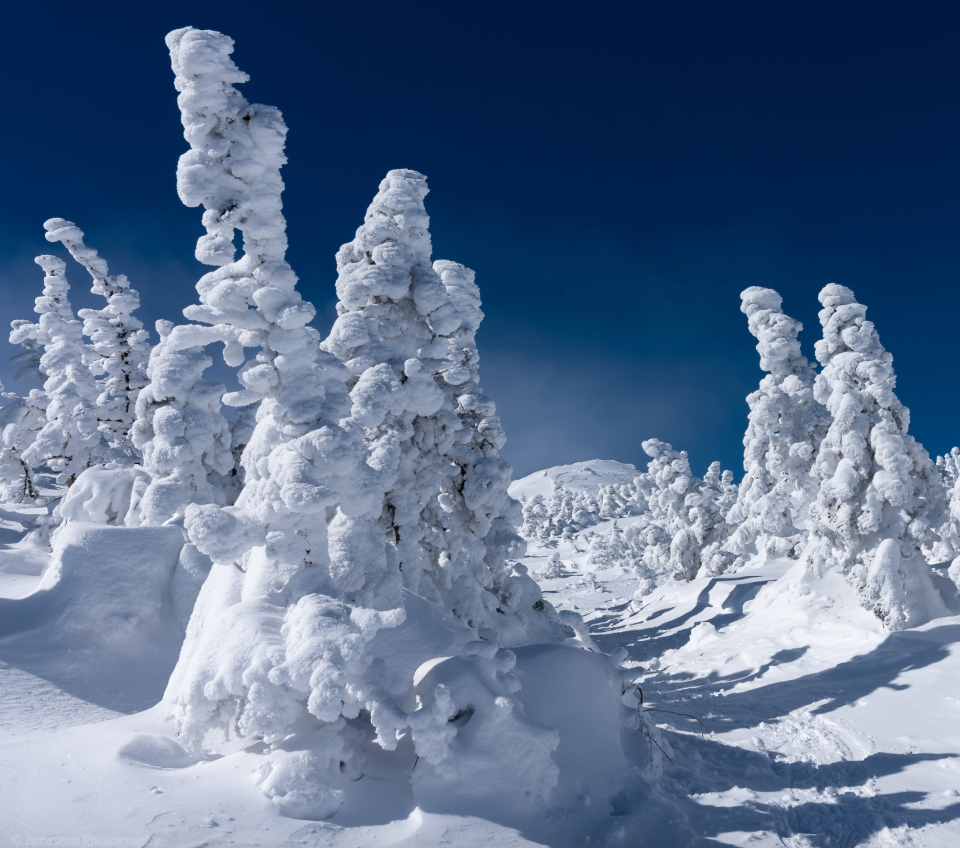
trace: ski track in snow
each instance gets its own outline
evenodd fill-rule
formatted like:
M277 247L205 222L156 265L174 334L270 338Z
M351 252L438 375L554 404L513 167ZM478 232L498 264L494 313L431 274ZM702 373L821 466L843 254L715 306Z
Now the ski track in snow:
M668 746L661 784L617 802L610 826L594 835L592 844L663 846L954 846L960 843L960 653L960 617L938 619L916 630L888 634L854 602L841 602L842 582L826 580L813 591L792 562L774 561L731 576L663 584L641 604L631 600L636 578L614 566L587 578L580 570L586 545L577 540L531 547L526 562L532 572L559 550L566 576L542 582L546 597L560 609L577 609L585 616L596 644L606 652L623 651ZM159 709L125 716L64 691L36 664L28 671L9 661L0 663L0 774L6 775L6 803L0 811L0 838L125 838L140 846L238 845L385 846L567 845L552 823L516 827L504 821L420 810L387 764L356 785L357 793L329 823L284 819L254 785L255 754L245 752L208 761L169 753L155 742L170 731ZM8 566L0 576L0 596L22 597L25 575ZM3 538L0 562L16 561L16 540ZM23 554L26 573L35 567L36 551Z

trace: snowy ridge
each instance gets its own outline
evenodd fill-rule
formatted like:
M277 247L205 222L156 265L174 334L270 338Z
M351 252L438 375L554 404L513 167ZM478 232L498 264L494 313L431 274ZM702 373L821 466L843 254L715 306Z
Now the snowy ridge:
M509 488L510 495L519 500L529 499L538 494L544 497L549 497L555 484L575 492L590 492L595 494L600 485L624 485L633 483L641 471L631 464L608 460L595 459L588 461L556 466L536 472L512 482Z

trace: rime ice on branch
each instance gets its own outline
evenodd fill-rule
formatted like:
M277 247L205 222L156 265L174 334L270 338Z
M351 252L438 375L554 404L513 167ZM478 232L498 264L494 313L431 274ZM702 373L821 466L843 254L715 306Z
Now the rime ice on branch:
M766 552L775 556L792 556L802 541L810 504L816 496L817 482L811 475L814 457L829 423L829 414L812 396L816 374L802 354L797 336L803 325L782 313L780 295L772 289L751 287L742 292L741 310L747 315L750 332L757 338L761 369L768 372L757 390L748 396L749 421L744 440L744 476L736 503L727 520L738 527L726 544L741 564L750 547L755 544L758 553Z
M833 566L847 575L859 592L861 603L876 613L892 631L903 628L909 617L906 601L908 583L928 579L920 548L933 542L944 495L934 466L925 450L908 434L909 410L896 398L892 355L883 349L873 324L865 318L866 307L857 302L851 289L831 283L820 292L823 339L816 344L816 355L823 367L815 382L814 397L828 409L833 418L813 465L813 474L820 483L816 501L811 508L810 544L805 556L815 568Z
M11 333L10 342L19 343L28 338L36 339L44 348L40 366L46 376L44 390L47 397L46 422L31 445L23 452L22 459L30 468L46 463L58 476L58 482L70 485L83 470L101 461L101 436L98 427L96 402L99 392L96 380L83 361L89 350L83 341L82 326L74 316L68 299L69 285L66 278L64 261L56 257L43 254L34 260L45 270L44 294L36 300L35 310L41 317L37 324L23 323Z
M137 397L147 381L146 365L150 350L147 331L133 313L139 306L139 293L129 285L126 275L110 275L106 261L83 241L84 233L74 224L61 218L53 218L44 223L47 241L63 243L73 258L87 270L93 279L92 292L106 298L107 304L103 309L81 309L78 314L83 321L83 333L92 339L84 361L95 376L107 375L99 384L100 392L97 402L99 426L117 459L129 458L136 454L129 433L135 416Z

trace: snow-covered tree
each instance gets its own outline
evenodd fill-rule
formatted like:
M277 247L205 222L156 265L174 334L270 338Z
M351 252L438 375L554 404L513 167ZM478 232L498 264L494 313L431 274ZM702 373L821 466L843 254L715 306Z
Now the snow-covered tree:
M233 86L248 79L231 60L233 41L220 33L185 28L167 36L189 150L180 158L178 192L187 206L203 205L206 234L198 241L197 258L219 267L199 280L200 303L183 310L187 318L211 327L179 326L164 339L171 352L222 340L227 364L241 365L245 346L258 352L240 371L242 391L226 398L241 406L259 401L256 427L241 457L246 482L235 507L190 504L185 513L190 540L217 564L204 584L165 698L173 707L179 739L186 746L199 746L211 729L272 743L287 737L295 725L313 715L315 732L325 741L310 753L328 815L338 806L336 784L350 775L358 754L343 716L354 717L365 707L379 718L400 711L378 708L376 682L364 679L371 661L367 646L379 628L402 622L395 564L377 524L381 506L375 472L362 461L362 436L338 425L353 412L340 364L319 349L319 334L307 325L315 311L296 291L297 278L284 258L287 245L281 198L286 128L276 108L248 103ZM266 769L265 785L275 786L288 760L278 749ZM233 229L243 233L244 256L234 262Z
M865 319L866 307L857 302L851 289L831 283L820 292L823 339L816 344L816 356L823 367L815 382L814 397L828 409L833 418L815 460L812 473L820 483L817 498L810 511L810 543L804 555L814 568L835 567L848 576L857 590L862 604L875 612L891 630L901 629L911 615L906 602L908 584L928 579L920 547L933 543L942 505L943 491L936 469L925 450L908 434L909 410L896 398L892 356L882 347L873 323Z
M816 373L801 352L798 337L802 325L782 312L780 295L772 289L751 286L741 294L741 310L747 315L750 332L757 338L761 369L767 372L758 389L747 397L750 410L744 444L744 478L740 486L737 501L726 519L737 528L727 544L739 566L752 551L779 556L796 556L803 539L810 505L815 498L818 484L812 473L814 459L829 422L829 414L815 398L813 389Z
M84 233L74 224L61 218L53 218L44 223L47 241L63 243L73 258L87 270L93 279L92 292L105 298L106 306L100 309L81 309L78 314L83 321L83 333L92 339L84 361L95 376L106 375L99 383L100 394L97 400L97 412L100 429L112 450L112 459L133 462L138 456L131 440L130 431L135 415L137 397L147 381L146 366L150 352L149 335L132 312L139 307L139 294L130 285L125 275L110 275L107 262L83 242Z
M643 449L651 458L647 472L637 477L637 485L648 506L641 519L637 541L638 553L646 569L655 574L669 573L677 580L692 580L702 569L709 574L721 573L729 568L732 557L722 549L730 529L723 519L722 508L730 494L723 481L719 463L712 464L704 481L692 474L686 452L677 452L668 444L656 439L643 441Z
M23 398L9 391L1 394L10 401L0 409L0 502L22 502L26 500L34 500L39 496L34 469L23 460L23 452L28 449L46 422L46 395L42 390L32 389ZM22 336L17 331L22 327L27 327L26 333L31 333L32 322L24 319L17 319L11 322L12 333L19 341L21 352L10 358L9 362L20 366L13 377L18 381L30 376L42 382L44 377L40 364L42 350L35 331L32 335Z
M522 508L523 522L521 529L524 536L529 539L537 539L547 522L547 512L543 496L537 493L524 503Z
M479 293L470 270L453 262L430 263L431 243L423 200L428 190L424 176L412 170L395 170L385 176L354 239L338 251L338 318L323 346L344 362L354 403L369 411L354 419L363 425L368 462L377 469L385 492L380 528L394 543L405 585L455 616L490 641L523 639L528 627L536 628L549 618L530 611L549 611L522 567L507 564L523 555L523 542L515 530L521 519L520 506L507 495L511 469L497 454L505 439L493 405L478 385L475 334L482 318Z
M695 537L689 530L688 512L685 503L687 496L696 494L701 481L692 474L687 453L674 451L670 445L657 439L642 442L643 449L651 459L647 471L637 479L648 505L648 510L643 520L644 531L642 545L644 562L648 568L658 573L668 572L678 579L688 580L695 576L699 568Z
M88 349L83 341L82 326L74 316L68 297L69 289L63 260L44 254L35 260L45 271L43 295L36 299L35 311L41 315L38 324L23 323L12 331L10 341L16 345L27 339L35 339L44 349L40 367L45 375L44 392L46 396L46 422L32 443L22 453L22 461L32 468L45 464L58 474L58 482L69 486L83 470L101 461L102 448L96 407L99 391L95 378L83 361Z
M33 378L42 383L45 378L40 364L42 350L38 339L32 336L22 337L16 332L22 327L31 325L31 321L24 319L16 319L11 322L11 334L20 338L21 351L8 360L10 364L20 365L14 376L14 380L18 381L28 378Z
M160 342L152 351L147 370L149 384L138 394L135 421L131 431L132 444L142 455L142 467L149 477L139 480L134 492L134 505L126 523L152 525L161 524L183 515L189 504L225 504L221 478L234 470L234 459L230 449L229 425L220 412L220 402L225 389L224 385L204 379L202 374L213 362L201 347L171 349L168 341L174 326L170 321L157 321Z

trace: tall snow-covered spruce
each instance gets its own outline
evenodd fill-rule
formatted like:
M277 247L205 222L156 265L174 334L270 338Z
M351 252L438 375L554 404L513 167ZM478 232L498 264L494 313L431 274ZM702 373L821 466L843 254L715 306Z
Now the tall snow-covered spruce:
M87 270L93 279L92 292L105 298L106 306L100 309L83 309L78 313L83 322L83 333L92 339L84 360L95 376L104 376L99 385L100 393L97 400L99 427L111 449L112 459L130 463L139 458L130 436L130 429L135 416L137 397L147 381L146 366L150 351L147 331L133 313L139 306L139 294L130 285L125 275L110 275L107 263L96 250L83 243L84 233L73 223L60 218L53 218L44 223L47 241L63 243L73 258Z
M344 363L354 404L353 421L362 426L368 463L377 470L384 493L380 530L392 541L405 586L477 630L481 637L507 645L530 641L532 635L557 638L554 614L522 567L506 561L523 555L523 543L515 528L522 518L518 504L507 495L511 469L497 454L505 439L493 404L480 390L475 334L483 315L473 272L458 263L440 261L430 265L431 244L424 198L428 191L424 176L412 170L394 170L384 178L353 241L338 252L338 318L323 346Z
M798 337L802 325L782 312L780 295L772 289L751 286L741 294L741 310L747 315L750 332L757 338L761 369L767 372L758 389L746 398L750 409L744 444L744 478L739 488L737 501L726 519L737 528L725 546L737 556L736 566L751 552L783 556L795 555L803 541L810 505L816 497L817 483L811 471L816 453L829 423L829 413L815 398L813 390L816 373L801 352Z
M226 362L238 367L242 390L223 399L237 406L257 405L256 425L242 454L244 485L235 506L193 503L186 508L185 525L193 544L217 563L200 592L179 662L166 691L182 745L220 745L225 735L264 740L272 747L260 773L260 788L287 812L316 818L332 814L340 804L340 782L360 775L359 731L345 723L365 710L382 746L391 750L406 727L428 763L445 759L448 718L465 705L446 695L410 716L400 708L414 670L438 651L429 638L400 638L401 649L376 638L379 630L403 624L410 603L435 623L442 610L403 590L432 566L426 534L437 530L421 519L422 507L436 502L443 483L445 451L462 428L456 410L434 376L448 350L423 362L415 353L436 336L422 331L409 291L422 267L407 260L428 237L420 197L401 186L386 204L405 225L406 235L396 240L399 224L384 213L366 226L360 252L341 259L359 272L337 285L342 298L359 307L375 297L385 305L380 315L356 314L338 322L334 337L357 341L345 368L308 324L315 312L296 292L297 279L284 257L287 245L281 199L286 128L276 108L248 103L233 86L248 79L231 60L233 41L220 33L186 28L167 36L189 151L181 157L177 178L180 197L189 206L203 205L206 234L198 241L197 258L218 267L197 282L201 303L183 310L197 324L172 328L162 342L171 353L222 341ZM438 571L437 588L475 620L472 631L449 614L440 630L464 645L485 625L488 608ZM491 644L466 655L504 675L513 661ZM483 553L467 576L493 595L512 577L480 571ZM428 248L422 266L437 299L451 298L428 262ZM243 233L244 255L234 262L233 230ZM508 619L513 596L495 595ZM244 364L243 348L256 348L256 356ZM389 662L375 651L393 651Z
M22 461L31 468L44 464L57 474L57 482L70 486L83 470L102 460L103 447L97 419L97 401L99 390L95 378L83 361L90 351L83 341L82 326L73 313L68 297L69 289L64 261L48 254L35 259L45 272L43 295L36 299L35 311L41 315L38 324L23 323L11 333L10 342L20 343L27 339L35 339L45 349L39 364L46 377L44 388L46 396L46 422L33 441L22 453Z
M934 543L944 495L935 466L925 450L908 434L909 410L896 398L892 355L883 348L873 323L865 319L866 307L857 302L851 289L832 283L820 291L822 338L816 345L816 355L823 368L815 380L814 396L833 416L812 468L819 485L817 497L810 511L810 541L805 556L814 568L835 567L847 575L857 590L863 606L874 611L891 631L921 619L930 577L920 547Z

